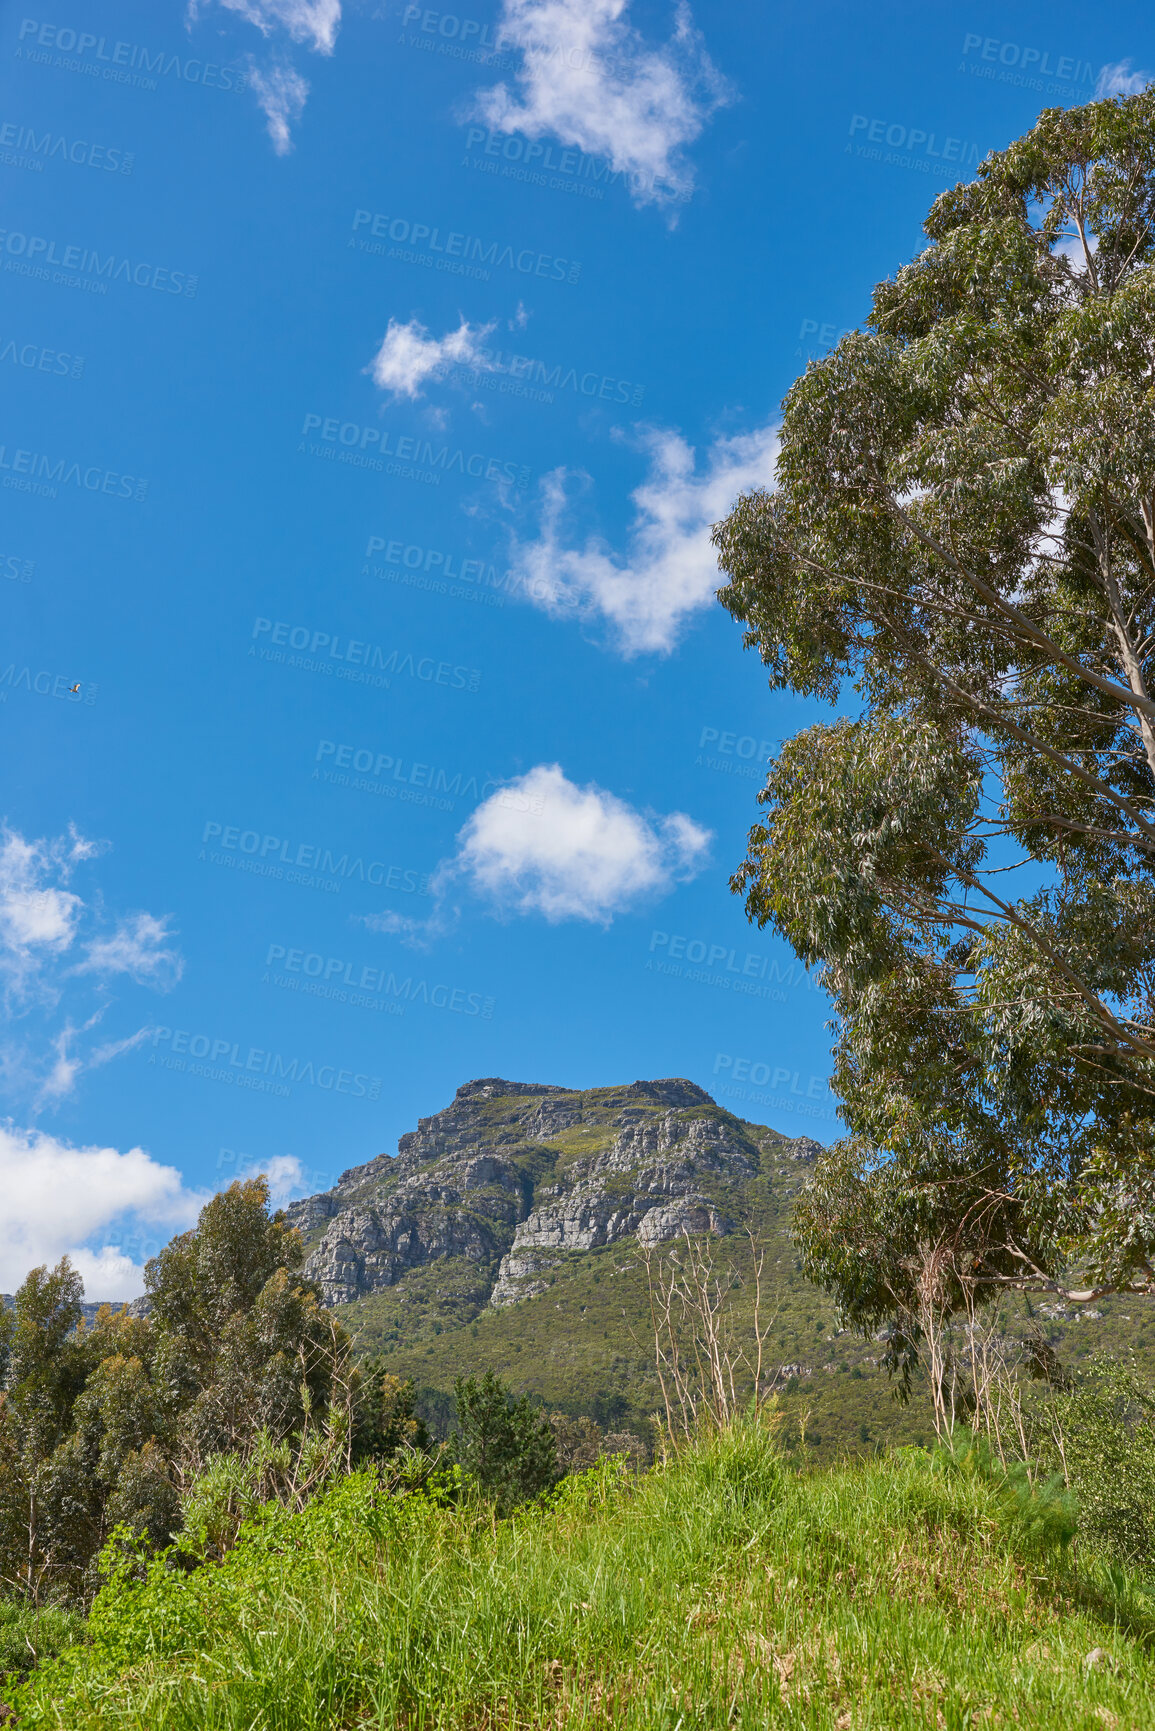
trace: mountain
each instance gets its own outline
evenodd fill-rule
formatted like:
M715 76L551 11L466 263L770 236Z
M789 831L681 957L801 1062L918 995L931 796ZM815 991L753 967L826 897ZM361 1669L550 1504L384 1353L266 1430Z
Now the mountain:
M764 1151L797 1163L814 1159L819 1145L807 1140L794 1141L736 1119L690 1081L670 1079L583 1091L490 1078L463 1084L451 1105L400 1138L397 1157L384 1156L345 1172L331 1191L291 1204L287 1211L310 1247L309 1272L321 1282L327 1305L347 1305L394 1287L418 1270L441 1264L445 1294L470 1289L476 1303L503 1308L542 1293L573 1255L633 1240L643 1250L678 1239L685 1233L728 1235L742 1216L746 1189L762 1170Z
M83 1301L80 1305L80 1309L85 1322L89 1325L93 1324L100 1310L108 1301ZM15 1294L0 1293L0 1307L7 1309L13 1309L15 1305ZM114 1309L120 1304L120 1300L112 1301ZM135 1303L139 1304L141 1300L136 1300Z
M765 1374L795 1395L802 1388L833 1438L893 1437L897 1415L866 1344L839 1335L830 1302L801 1278L788 1231L790 1210L820 1145L735 1117L689 1080L670 1078L585 1090L488 1078L464 1083L449 1106L400 1138L398 1152L347 1170L331 1190L288 1205L287 1213L307 1242L309 1271L365 1351L382 1352L398 1373L414 1377L431 1421L444 1421L456 1375L491 1369L554 1408L645 1431L662 1398L655 1371L646 1262L674 1252L685 1233L712 1244L742 1328L751 1325L751 1231L766 1257L767 1305L773 1316ZM863 1385L853 1388L853 1418L830 1419L833 1376L845 1395L846 1378ZM899 1432L925 1435L926 1415L919 1408Z
M789 1448L804 1434L812 1456L861 1451L931 1436L929 1405L920 1391L902 1408L878 1362L883 1347L840 1330L830 1298L805 1280L789 1231L794 1203L820 1146L734 1116L691 1081L669 1078L586 1090L487 1078L465 1083L449 1105L400 1138L397 1152L347 1170L330 1190L290 1204L286 1212L305 1237L309 1269L363 1353L382 1354L391 1370L415 1381L423 1414L438 1432L450 1423L455 1378L490 1370L554 1410L647 1437L663 1397L656 1374L649 1283L679 1252L684 1232L710 1249L739 1334L752 1339L752 1239L763 1259L764 1380L781 1390L783 1440ZM1099 1348L1130 1356L1155 1384L1155 1314L1138 1300L1118 1295L1087 1311L1052 1300L1007 1299L1000 1310L1004 1331L1042 1333L1069 1366Z
M305 1237L309 1270L363 1351L384 1354L392 1370L416 1382L423 1410L436 1427L447 1422L455 1377L490 1369L552 1408L645 1433L662 1397L655 1370L647 1267L676 1252L684 1231L710 1246L732 1296L737 1327L750 1331L752 1304L750 1232L764 1256L765 1376L783 1389L783 1433L788 1446L802 1431L818 1455L929 1437L929 1406L917 1391L909 1407L898 1406L878 1362L882 1347L840 1331L830 1298L804 1280L789 1231L791 1211L819 1145L736 1117L690 1081L673 1078L584 1090L486 1077L460 1086L452 1103L400 1138L397 1152L347 1170L331 1190L290 1204L286 1212ZM1103 1300L1094 1314L1016 1299L1005 1306L1006 1327L1041 1330L1070 1363L1099 1346L1134 1351L1149 1371L1155 1364L1155 1321L1123 1298Z

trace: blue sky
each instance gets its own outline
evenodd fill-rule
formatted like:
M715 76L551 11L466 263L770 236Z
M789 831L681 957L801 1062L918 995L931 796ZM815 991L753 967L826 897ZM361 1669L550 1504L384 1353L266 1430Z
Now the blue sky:
M1142 85L1155 58L1149 10L1136 4L736 7L567 0L462 0L460 12L372 0L250 0L53 6L1 12L0 725L5 735L0 950L8 1017L2 1057L0 1288L68 1250L95 1298L132 1295L142 1262L220 1183L261 1168L281 1197L325 1187L482 1075L585 1086L687 1075L742 1115L827 1142L836 1136L825 1000L777 938L748 926L727 879L742 857L765 756L817 712L767 689L760 665L716 602L708 530L741 490L772 481L776 408L798 371L866 315L871 286L915 252L929 201L1050 107Z

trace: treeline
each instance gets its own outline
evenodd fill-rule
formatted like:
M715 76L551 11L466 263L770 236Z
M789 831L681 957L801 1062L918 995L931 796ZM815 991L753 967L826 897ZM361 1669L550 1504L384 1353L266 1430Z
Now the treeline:
M0 1323L0 1590L35 1604L88 1604L99 1583L98 1557L117 1528L155 1552L191 1526L220 1555L247 1514L270 1499L301 1507L326 1479L368 1463L404 1459L407 1478L417 1484L451 1460L504 1512L610 1448L642 1462L646 1447L636 1436L604 1438L592 1420L542 1414L526 1397L515 1399L494 1376L457 1381L453 1439L435 1445L415 1410L414 1391L378 1361L356 1363L349 1334L321 1304L320 1288L303 1274L303 1242L280 1212L270 1213L267 1183L261 1178L231 1186L206 1204L195 1228L175 1238L146 1266L146 1304L83 1316L83 1282L67 1261L30 1272Z

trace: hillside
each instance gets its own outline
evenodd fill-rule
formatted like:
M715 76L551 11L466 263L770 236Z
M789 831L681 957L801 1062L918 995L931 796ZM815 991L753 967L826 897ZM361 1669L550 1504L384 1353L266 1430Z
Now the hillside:
M930 1438L929 1410L919 1396L905 1409L894 1402L889 1381L877 1368L880 1346L839 1332L830 1299L803 1279L789 1235L790 1212L819 1146L735 1117L690 1081L669 1079L582 1091L489 1078L463 1084L450 1105L401 1138L397 1152L344 1172L333 1189L289 1206L310 1250L309 1268L364 1351L384 1353L393 1371L415 1379L425 1413L437 1427L447 1422L455 1376L490 1369L552 1408L595 1416L605 1427L646 1431L661 1398L655 1374L645 1258L669 1255L684 1231L711 1236L718 1257L740 1278L749 1274L748 1226L766 1251L769 1377L783 1390L785 1447L793 1446L801 1424L818 1455ZM1025 1301L1006 1310L1007 1327L1042 1329L1065 1357L1078 1358L1095 1346L1132 1347L1155 1363L1149 1319L1123 1300L1112 1300L1087 1317L1051 1305L1034 1315ZM749 1286L734 1290L736 1309L749 1313Z
M388 1493L373 1472L340 1479L300 1513L267 1505L223 1561L184 1572L157 1558L142 1583L128 1564L96 1602L85 1644L69 1648L9 1696L21 1728L211 1731L258 1726L294 1731L393 1726L461 1731L489 1728L746 1728L917 1731L1013 1726L1020 1731L1091 1731L1155 1726L1155 1605L1141 1581L1059 1544L1068 1527L1046 1498L1015 1498L981 1472L919 1450L828 1471L784 1471L769 1433L750 1425L712 1438L637 1479L608 1462L512 1519L497 1521L483 1504Z
M86 1323L90 1325L94 1322L105 1301L83 1301L80 1305L81 1313ZM5 1309L13 1309L15 1304L15 1294L0 1293L0 1305ZM139 1304L140 1300L133 1301Z

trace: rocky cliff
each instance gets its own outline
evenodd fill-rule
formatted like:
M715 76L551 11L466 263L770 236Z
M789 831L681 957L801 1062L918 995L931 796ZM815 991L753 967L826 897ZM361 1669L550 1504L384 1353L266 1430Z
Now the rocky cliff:
M732 1116L689 1080L668 1079L583 1091L490 1078L464 1084L448 1107L400 1138L397 1153L345 1171L332 1190L292 1204L287 1213L307 1239L310 1273L320 1281L328 1305L348 1304L395 1286L420 1270L469 1271L476 1298L500 1309L543 1291L569 1255L628 1241L644 1249L689 1234L728 1234L742 1217L742 1190L758 1173L771 1146L776 1160L811 1160L819 1148L807 1139L792 1141Z

